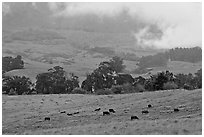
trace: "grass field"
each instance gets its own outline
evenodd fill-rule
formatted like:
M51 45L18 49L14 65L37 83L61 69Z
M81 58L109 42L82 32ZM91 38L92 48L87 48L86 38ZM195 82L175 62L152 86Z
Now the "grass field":
M117 95L81 95L77 94L75 95L71 94L51 95L33 95L11 96L3 95L2 100L2 133L5 134L124 134L198 134L202 134L202 89L190 91L184 90L180 90L160 91ZM117 112L109 115L103 116L101 112L106 111L111 108ZM138 116L139 120L129 120L132 115ZM79 111L79 113L68 117L67 113L74 113ZM141 110L148 110L149 114L142 114ZM50 117L50 121L44 121L44 117ZM174 108L179 108L179 112L173 112ZM95 109L100 107L102 110L96 112ZM150 108L146 107L149 103L153 106ZM66 113L59 113L62 111L66 111Z

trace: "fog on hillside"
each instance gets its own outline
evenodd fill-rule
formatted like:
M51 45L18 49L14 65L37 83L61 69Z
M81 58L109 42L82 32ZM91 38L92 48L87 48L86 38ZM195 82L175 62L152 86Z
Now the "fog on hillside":
M202 34L202 4L197 2L104 2L2 2L2 134L51 135L130 135L151 135L155 134L164 135L193 135L202 134Z

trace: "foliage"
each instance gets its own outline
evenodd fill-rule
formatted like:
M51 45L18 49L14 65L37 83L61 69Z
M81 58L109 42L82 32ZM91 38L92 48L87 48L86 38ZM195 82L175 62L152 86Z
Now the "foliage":
M87 94L87 91L81 88L76 88L72 90L71 93L74 94Z
M36 84L36 89L38 93L45 94L60 94L71 93L71 92L75 87L79 87L79 83L77 75L76 77L73 73L69 74L71 75L70 78L68 78L66 77L66 73L63 69L63 68L59 66L56 66L52 68L47 71L49 72L38 74L36 78L37 79Z
M106 95L113 94L111 90L109 89L100 89L96 90L95 94L100 95Z
M167 64L168 58L167 58L165 53L159 53L155 55L144 56L139 59L139 63L137 64L141 70L142 69L151 67L166 66Z
M173 81L173 73L171 73L168 71L164 72L161 72L155 75L153 75L148 79L145 81L145 89L151 91L159 90L163 90L163 87L164 83L170 82Z
M178 86L178 87L190 90L195 89L202 88L202 69L199 69L194 75L190 73L188 74L179 74L175 75L175 82Z
M163 88L164 90L177 89L179 87L173 82L166 82L168 83L164 83Z
M113 74L114 76L115 72L110 66L110 63L108 62L102 62L98 65L100 66L96 69L90 74L88 74L86 79L82 82L82 86L81 87L86 90L91 92L92 93L99 89L110 88L111 88L111 87L114 83Z
M2 60L2 70L4 74L6 72L9 71L16 69L20 69L24 68L24 62L22 61L22 57L19 55L15 58L9 56L7 57L3 57Z
M144 56L139 59L139 63L137 63L138 67L134 72L135 73L139 74L146 73L149 71L145 68L149 68L154 67L166 66L169 59L172 61L182 61L194 63L201 61L202 61L202 49L199 47L195 47L191 48L179 48L171 49L168 51L164 53L159 53L155 55Z
M122 85L114 85L111 87L111 91L115 94L121 94L123 90L123 89Z
M199 69L195 74L195 75L194 79L196 84L195 87L198 88L202 88L202 69Z
M24 77L26 76L19 77L21 76L15 76L11 77L7 76L3 78L3 83L2 90L5 91L6 94L13 95L17 94L18 95L27 94L31 91L32 85L32 84L29 78Z
M117 73L122 72L124 70L125 66L124 64L123 66L123 59L119 57L115 56L113 57L112 58L109 62L110 62L110 67Z
M116 57L109 61L105 61L100 63L98 68L94 70L91 74L88 74L86 79L82 82L82 86L81 87L85 90L89 91L89 92L93 93L97 90L100 89L111 88L113 84L114 85L121 85L125 83L132 83L134 80L131 75L127 74L119 74L116 72L120 70L115 68L117 68L117 67L122 69L123 68L124 68L122 64L122 60L120 58Z
M182 61L194 63L198 62L202 60L202 49L199 47L194 47L192 48L177 48L169 50L166 54L168 54L169 58L173 61Z
M144 92L145 90L144 85L140 84L137 84L135 87L135 92Z

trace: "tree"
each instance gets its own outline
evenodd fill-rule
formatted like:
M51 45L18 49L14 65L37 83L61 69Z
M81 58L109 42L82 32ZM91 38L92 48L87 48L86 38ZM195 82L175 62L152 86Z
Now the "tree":
M5 73L5 72L10 71L16 69L20 69L24 68L24 61L23 63L22 58L19 54L16 58L8 57L3 57L2 60L2 72Z
M194 79L196 84L196 88L202 88L202 68L198 70L195 74L195 78Z
M77 75L76 77L72 72L70 78L68 78L66 77L66 73L63 69L63 68L59 66L56 66L47 70L49 71L45 73L38 74L36 78L37 79L36 84L36 89L38 93L47 94L58 94L71 93L71 92L74 88L79 87L79 83Z
M123 59L117 56L116 56L112 57L113 58L109 61L110 63L110 67L115 71L118 73L123 71L125 67L125 65L123 65Z
M15 76L11 77L7 76L8 77L4 77L3 82L3 90L7 92L5 93L9 94L10 91L12 91L19 95L25 94L29 94L31 90L32 83L29 78L24 77L26 76L19 77L21 76Z
M85 79L82 83L82 86L81 87L86 90L92 92L90 93L94 93L96 90L101 89L107 88L111 88L111 87L114 83L114 74L116 73L114 69L110 66L110 62L105 61L100 63L98 68L94 70L91 74L88 74L86 80Z

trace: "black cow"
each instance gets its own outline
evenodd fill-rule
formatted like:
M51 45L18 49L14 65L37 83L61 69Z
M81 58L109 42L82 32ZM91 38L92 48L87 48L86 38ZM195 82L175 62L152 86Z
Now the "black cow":
M142 114L148 114L150 112L148 110L144 110L143 109Z
M79 112L75 112L72 114L79 114Z
M115 110L113 109L109 109L109 112L115 113Z
M150 104L148 104L148 108L151 108L153 106Z
M174 112L178 112L180 110L178 108L174 108Z
M50 121L50 117L45 117L44 120L46 121Z
M100 111L101 109L102 108L99 108L95 109L95 111Z
M59 113L66 113L66 111L62 111Z
M111 114L107 111L104 111L103 114L103 116L108 115L109 115Z
M74 114L68 113L66 114L69 116L73 115Z
M131 120L140 119L136 116L131 116Z

